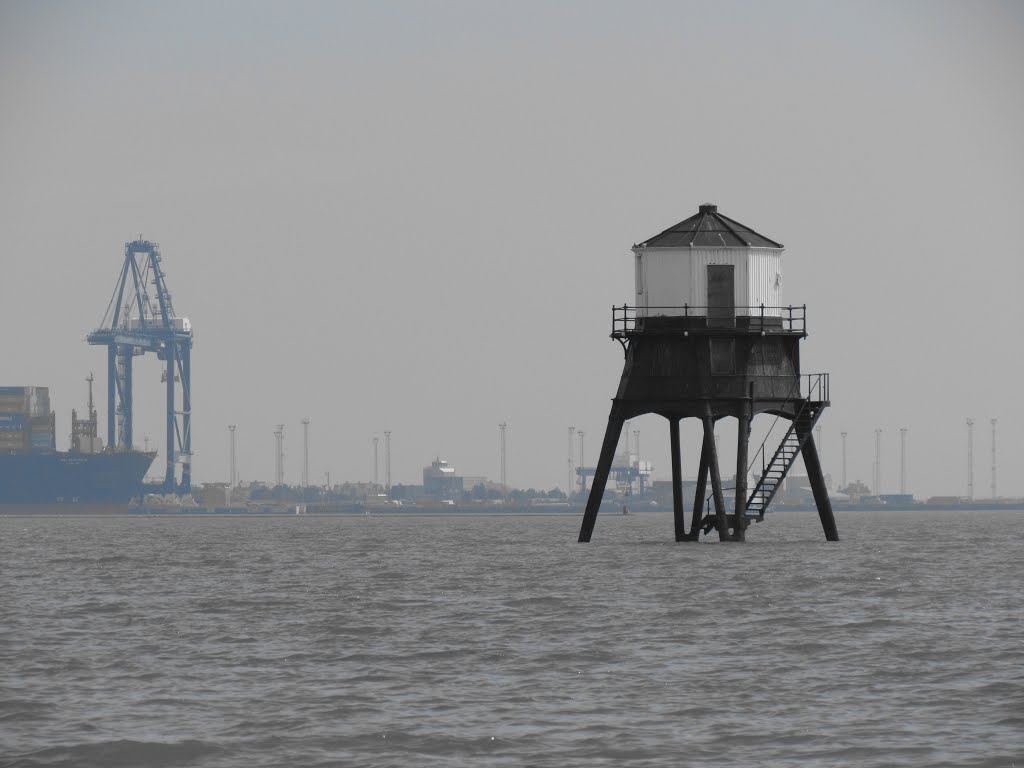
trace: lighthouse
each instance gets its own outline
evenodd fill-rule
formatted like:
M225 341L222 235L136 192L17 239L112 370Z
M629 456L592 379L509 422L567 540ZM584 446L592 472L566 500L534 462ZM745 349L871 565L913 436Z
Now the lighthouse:
M783 245L720 213L715 204L702 204L696 214L631 248L636 272L634 303L613 307L611 337L621 343L626 360L612 406L579 536L581 543L590 541L621 430L627 420L650 412L664 416L669 423L672 464L673 515L676 541L695 541L714 530L721 541L743 541L750 522L760 521L797 457L802 456L826 539L839 540L812 430L829 402L829 374L800 372L800 342L807 337L807 306L784 305L781 298ZM690 525L683 510L680 423L683 418L699 419L704 430ZM738 422L733 511L727 511L718 449L714 437L715 423L729 416ZM751 419L759 414L772 415L781 426L750 456ZM758 479L750 485L746 480L752 473Z

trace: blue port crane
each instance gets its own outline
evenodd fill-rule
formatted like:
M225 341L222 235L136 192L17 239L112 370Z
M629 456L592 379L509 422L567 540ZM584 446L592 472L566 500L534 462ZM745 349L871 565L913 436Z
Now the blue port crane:
M107 442L109 451L133 451L132 414L133 358L153 351L166 364L162 377L166 385L166 473L161 489L164 493L191 493L191 429L190 356L193 338L190 320L175 314L158 244L143 239L125 243L125 257L115 289L100 327L86 336L89 344L106 346L108 351ZM181 479L178 483L176 467L181 464ZM181 392L179 400L176 390L179 384Z

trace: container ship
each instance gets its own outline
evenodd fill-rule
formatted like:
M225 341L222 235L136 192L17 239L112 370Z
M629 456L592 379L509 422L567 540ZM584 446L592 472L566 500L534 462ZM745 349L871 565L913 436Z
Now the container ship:
M71 448L66 452L56 451L55 413L51 411L48 387L33 386L0 386L0 514L107 514L127 511L130 502L144 494L143 478L155 457L155 452L105 450L97 433L97 418L92 396L91 375L87 418L79 419L76 411L72 411Z

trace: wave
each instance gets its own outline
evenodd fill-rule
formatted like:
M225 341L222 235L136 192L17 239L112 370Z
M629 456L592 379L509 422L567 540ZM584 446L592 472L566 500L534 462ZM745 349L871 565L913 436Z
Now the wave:
M203 758L222 753L225 748L197 740L187 740L179 742L148 742L122 739L118 740L48 747L34 752L14 757L12 762L2 764L3 768L90 768L112 768L142 766L154 768L187 764Z

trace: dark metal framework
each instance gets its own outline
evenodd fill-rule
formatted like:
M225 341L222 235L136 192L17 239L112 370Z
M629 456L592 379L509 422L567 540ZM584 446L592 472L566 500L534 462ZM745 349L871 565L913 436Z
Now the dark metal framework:
M107 450L133 451L133 357L153 352L166 363L163 377L166 387L166 468L162 490L166 493L189 493L191 484L191 418L190 353L192 345L192 331L187 319L177 317L167 285L158 244L139 239L125 244L125 257L114 293L100 327L87 336L89 344L106 346L108 350ZM176 410L176 388L181 385L181 410ZM176 479L176 463L182 464L180 484Z
M806 335L806 307L737 307L723 316L703 307L637 308L613 307L612 337L622 343L626 362L612 406L579 536L581 543L590 541L623 425L627 420L646 413L662 414L669 422L672 459L673 506L676 541L697 541L702 533L717 530L720 541L743 541L749 522L761 520L798 454L803 457L826 539L836 542L838 534L813 436L813 428L829 402L829 374L800 374L799 343ZM680 421L684 418L699 418L704 428L694 505L688 529L683 507ZM727 514L714 430L716 420L731 416L739 421L734 514ZM766 440L751 462L748 452L751 422L756 414L771 414L791 422L779 445L772 452ZM747 475L759 462L761 471L754 489L748 493ZM705 498L709 476L714 512Z

